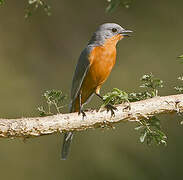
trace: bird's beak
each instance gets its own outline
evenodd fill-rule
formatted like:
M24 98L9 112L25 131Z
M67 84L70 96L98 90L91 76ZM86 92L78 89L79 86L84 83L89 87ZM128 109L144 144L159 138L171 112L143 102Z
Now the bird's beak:
M125 36L129 37L130 35L127 33L132 33L134 31L128 30L124 30L124 29L119 33L123 36Z

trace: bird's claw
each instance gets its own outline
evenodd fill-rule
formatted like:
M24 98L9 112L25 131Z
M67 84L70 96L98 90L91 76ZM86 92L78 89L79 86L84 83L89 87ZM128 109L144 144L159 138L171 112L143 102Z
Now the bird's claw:
M82 110L81 109L78 113L78 115L82 114L82 115L83 120L85 116L86 118L86 113Z
M107 110L108 113L110 110L111 114L111 117L115 116L115 112L113 112L117 110L117 108L110 104L107 104L105 107Z
M125 110L130 111L131 109L131 108L130 104L126 104L128 105L124 107L123 110L124 112Z

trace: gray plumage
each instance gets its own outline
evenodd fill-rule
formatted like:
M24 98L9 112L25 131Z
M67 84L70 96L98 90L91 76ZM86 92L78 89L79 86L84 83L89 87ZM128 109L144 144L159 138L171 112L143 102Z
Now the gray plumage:
M120 26L120 25L113 23L106 23L101 25L100 25L93 34L91 40L90 39L89 44L95 45L96 46L100 46L104 44L106 39L112 38L114 35L127 31ZM113 29L115 29L118 31L113 32Z
M93 47L88 45L82 52L80 56L77 64L76 67L72 82L71 92L71 96L70 111L71 113L73 110L73 104L78 95L83 81L89 68L90 64L88 57L89 57L91 50L92 52Z
M89 68L90 63L88 59L88 57L90 53L93 48L91 46L87 46L82 52L79 59L77 64L76 67L72 82L71 95L71 100L69 110L69 112L74 112L74 108L73 110L75 100L79 94L80 89L85 76ZM66 160L68 155L71 142L73 137L73 133L71 132L64 134L64 139L62 148L61 157L62 160Z
M71 132L67 132L69 133L65 133L64 135L63 148L62 146L61 158L62 160L66 160L69 153L70 145L72 141L73 135L73 133Z

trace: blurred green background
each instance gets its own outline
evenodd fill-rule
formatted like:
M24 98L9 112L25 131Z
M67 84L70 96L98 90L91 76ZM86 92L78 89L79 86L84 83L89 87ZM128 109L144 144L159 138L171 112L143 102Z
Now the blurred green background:
M183 29L182 12L183 2L179 0L153 1L134 1L130 9L118 8L113 14L105 14L105 8L108 2L95 0L90 1L82 0L63 0L49 2L52 7L52 16L47 17L43 11L38 11L28 20L24 19L26 2L18 1L8 1L0 9L0 104L0 117L9 118L32 116L37 116L36 107L42 103L41 95L45 90L54 89L60 89L68 95L70 91L71 83L73 73L79 54L85 46L98 25L107 22L115 22L126 28L134 31L133 37L121 41L118 45L118 56L116 65L110 77L102 88L102 94L116 87L129 92L139 90L139 79L143 74L151 72L165 82L165 87L161 90L160 95L176 94L173 88L178 83L177 78L182 72L183 66L175 58L183 52L183 45L182 35ZM181 118L174 115L161 116L163 127L168 137L168 147L148 147L139 142L139 134L135 131L133 123L120 123L115 130L101 129L77 133L74 139L69 159L65 161L60 161L60 153L62 138L59 134L30 139L25 143L20 139L11 140L7 139L0 139L0 179L28 180L39 179L48 180L52 179L75 180L93 179L97 180L106 179L144 180L165 179L182 179L183 148ZM92 107L102 103L96 98L94 98L88 107Z

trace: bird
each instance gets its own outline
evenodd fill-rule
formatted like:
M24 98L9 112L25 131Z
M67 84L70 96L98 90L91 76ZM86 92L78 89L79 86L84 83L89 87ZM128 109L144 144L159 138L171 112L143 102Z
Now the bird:
M78 112L79 116L81 113L83 117L83 120L86 114L83 110L83 106L89 102L94 95L96 95L103 100L103 98L100 94L100 89L103 84L107 79L111 72L111 71L115 64L116 58L116 45L118 41L130 35L128 34L133 32L131 30L127 30L115 23L105 23L100 25L93 34L89 42L86 47L81 53L77 63L72 81L71 95L71 99L69 111L70 113L74 112ZM70 145L73 137L73 132L68 132L64 134L64 138L61 155L61 160L66 160L68 156L69 152ZM113 116L116 108L109 103L106 107L107 111L111 110L111 116Z

